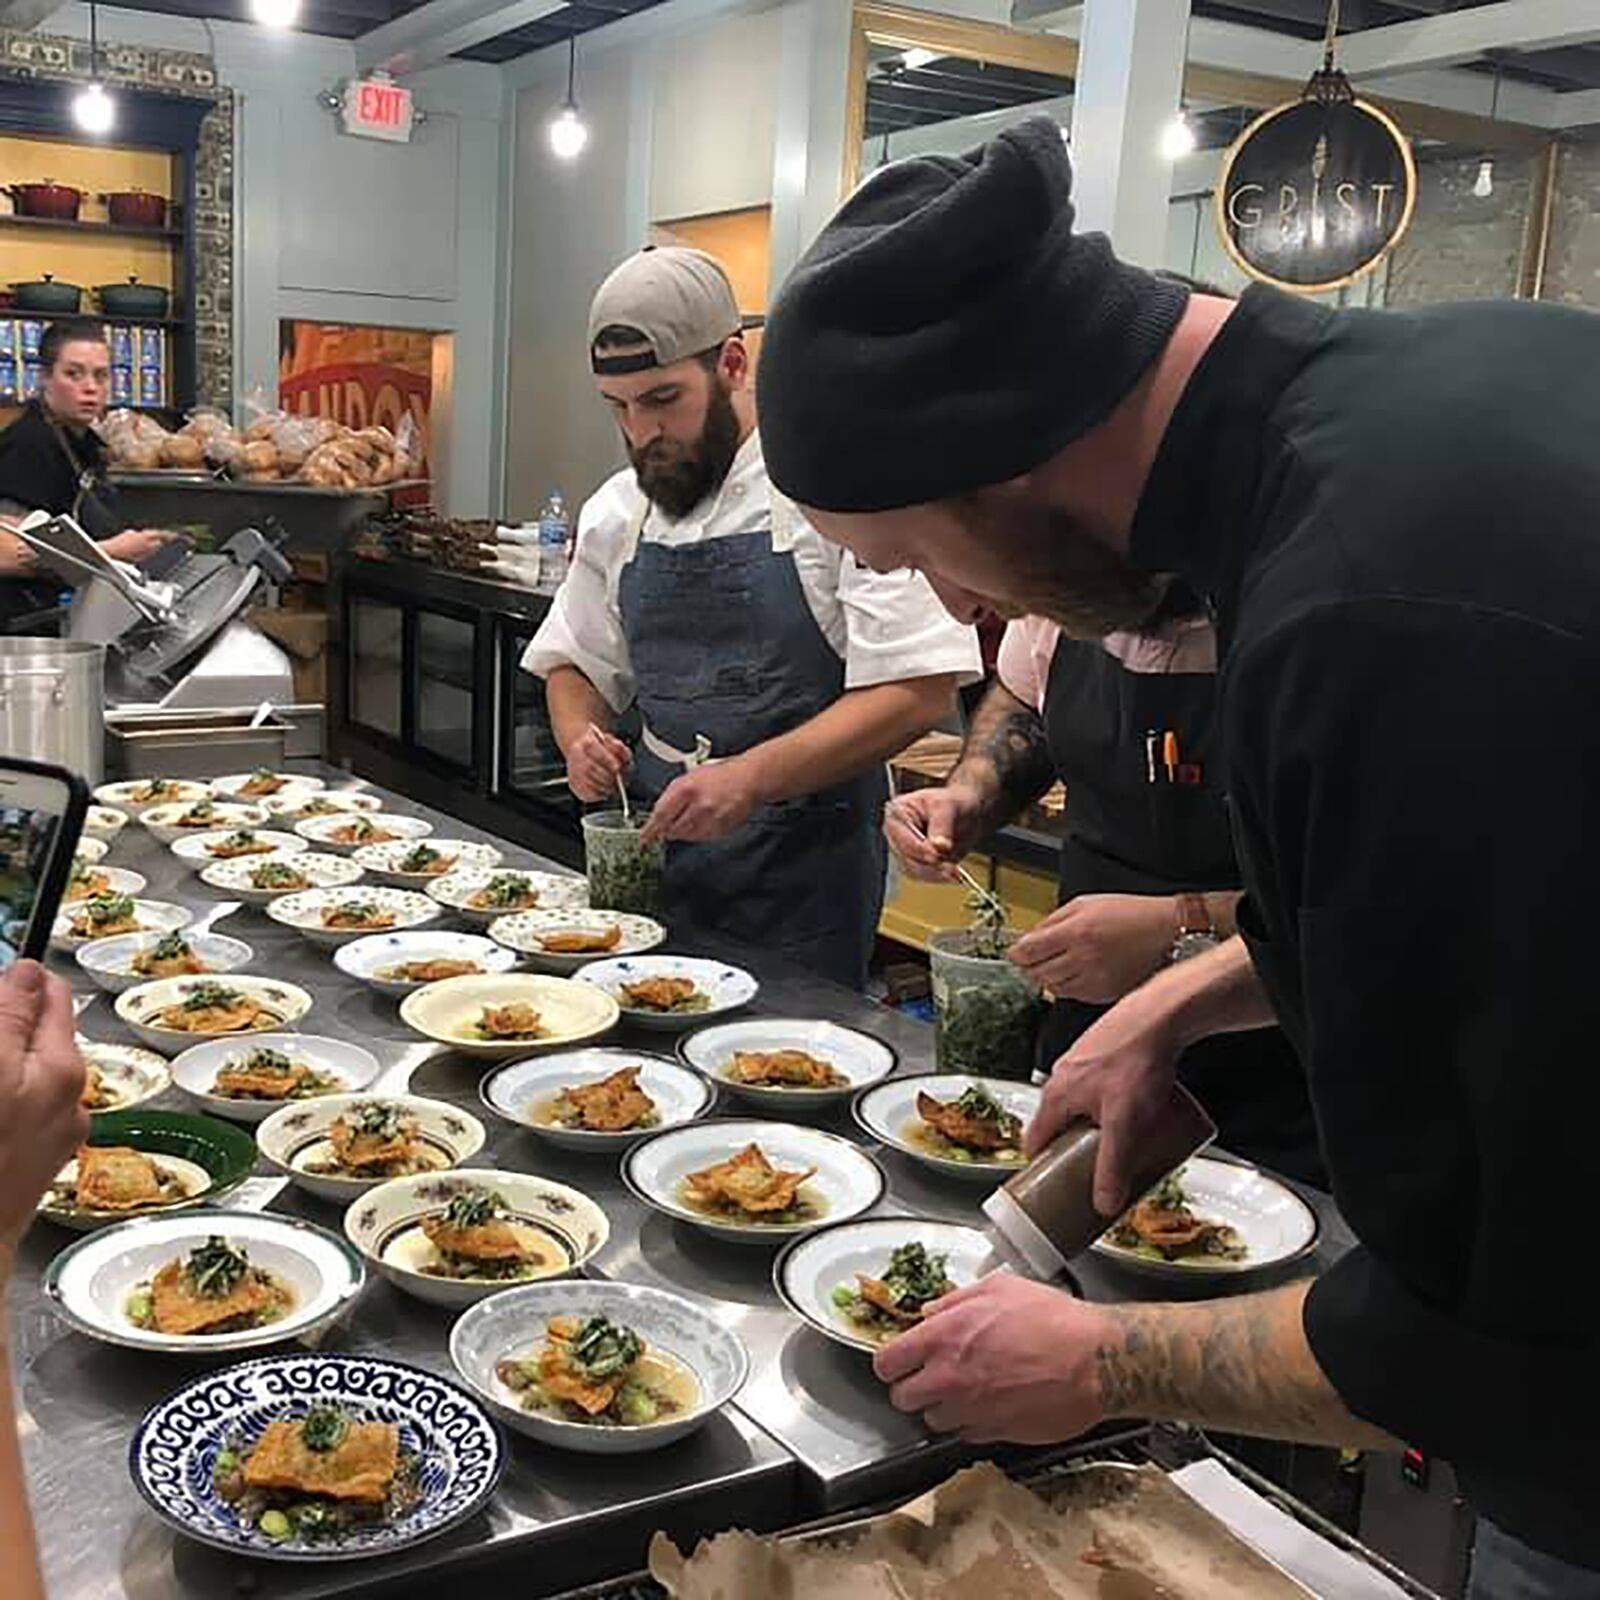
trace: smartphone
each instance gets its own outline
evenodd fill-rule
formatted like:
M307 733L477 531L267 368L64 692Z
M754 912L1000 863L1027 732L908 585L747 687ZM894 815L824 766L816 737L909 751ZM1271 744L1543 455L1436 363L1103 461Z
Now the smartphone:
M63 768L0 755L0 971L20 957L42 959L68 883L90 797L83 779Z

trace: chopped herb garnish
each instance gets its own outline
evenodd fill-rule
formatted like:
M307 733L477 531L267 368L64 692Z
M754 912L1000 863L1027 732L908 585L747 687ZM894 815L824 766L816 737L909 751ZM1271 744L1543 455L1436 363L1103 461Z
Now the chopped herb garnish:
M150 959L163 961L187 958L193 953L182 931L173 931L163 936L150 951Z
M223 1237L212 1235L204 1244L191 1251L184 1268L184 1273L192 1285L196 1295L220 1300L230 1294L249 1270L248 1254L243 1248L232 1246Z
M643 1342L631 1328L612 1323L604 1314L591 1316L582 1326L568 1348L568 1358L592 1382L601 1382L626 1371L638 1362L644 1351Z
M184 1010L194 1011L212 1008L227 1008L237 1005L244 997L240 992L215 982L201 982L187 991L181 1004Z
M493 905L515 904L526 894L528 885L525 880L514 873L499 873L492 877L481 892L483 900Z
M289 1056L274 1049L263 1047L252 1050L246 1058L244 1064L247 1071L280 1075L286 1075L293 1071L294 1064Z
M320 1453L335 1451L344 1439L349 1429L348 1415L337 1405L323 1404L314 1406L307 1413L301 1425L301 1437L307 1449Z
M951 1286L946 1269L948 1257L944 1254L930 1254L920 1242L910 1242L895 1249L882 1279L900 1309L913 1312L950 1291Z
M409 873L423 873L442 859L441 852L426 844L418 844L399 861L398 870Z
M449 1202L446 1213L446 1219L450 1225L460 1228L482 1227L492 1221L497 1211L504 1210L506 1201L496 1192L479 1189L469 1189L456 1194Z
M383 1139L395 1138L400 1133L404 1115L402 1109L396 1105L373 1102L361 1105L353 1110L353 1120L358 1134Z
M134 900L126 894L114 895L102 895L91 898L86 904L85 911L90 923L102 923L119 922L134 917L136 909Z

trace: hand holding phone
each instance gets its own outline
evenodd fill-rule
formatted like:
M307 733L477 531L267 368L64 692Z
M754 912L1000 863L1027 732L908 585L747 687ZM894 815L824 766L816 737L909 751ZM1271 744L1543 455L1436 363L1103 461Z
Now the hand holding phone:
M81 778L59 767L0 755L0 971L22 956L39 960L44 954L69 878L87 810L89 791Z

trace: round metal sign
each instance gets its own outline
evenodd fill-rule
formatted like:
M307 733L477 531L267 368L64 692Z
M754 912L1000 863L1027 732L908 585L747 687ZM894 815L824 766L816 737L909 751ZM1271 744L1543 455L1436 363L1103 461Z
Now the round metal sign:
M1218 224L1225 247L1245 273L1283 288L1306 293L1330 290L1355 281L1376 267L1405 233L1416 202L1416 171L1408 141L1392 120L1373 104L1353 98L1330 103L1306 98L1267 111L1243 132L1225 158L1215 198Z

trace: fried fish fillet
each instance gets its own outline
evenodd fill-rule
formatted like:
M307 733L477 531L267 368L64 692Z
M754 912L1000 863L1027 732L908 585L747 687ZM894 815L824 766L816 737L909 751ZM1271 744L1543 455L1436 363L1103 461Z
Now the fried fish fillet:
M257 1489L293 1492L373 1505L384 1502L395 1479L399 1455L399 1430L397 1425L377 1422L353 1422L334 1450L314 1451L305 1444L299 1420L280 1420L269 1423L241 1469L246 1486Z
M625 1369L607 1380L594 1381L585 1376L571 1363L567 1347L582 1325L576 1317L552 1318L547 1327L550 1339L539 1354L539 1381L546 1394L556 1399L573 1403L589 1415L597 1415L607 1410L623 1387L632 1369Z
M538 1038L544 1031L539 1011L526 1002L511 1002L503 1005L485 1006L475 1027L478 1036L490 1039Z
M163 1266L152 1281L152 1316L156 1330L167 1334L186 1335L201 1333L266 1310L276 1304L278 1296L270 1284L255 1272L246 1271L225 1296L197 1294L182 1261L174 1260Z
M692 980L679 977L664 976L640 980L622 985L622 993L627 1004L634 1008L666 1012L671 1011L694 999L698 992Z
M227 1062L218 1072L213 1086L216 1093L234 1097L267 1100L289 1099L312 1074L312 1069L303 1062L291 1062L285 1071L253 1065L247 1060Z
M1195 1215L1187 1206L1170 1206L1153 1197L1147 1197L1136 1204L1126 1216L1126 1224L1142 1241L1164 1252L1179 1253L1202 1243L1218 1226Z
M493 1219L485 1223L465 1226L452 1223L445 1213L423 1218L421 1226L423 1233L441 1253L474 1262L495 1263L524 1260L529 1255L515 1229L503 1219Z
M395 913L370 904L338 904L324 906L321 912L321 922L323 927L330 930L384 929L392 926L396 919Z
M691 1198L702 1204L720 1205L756 1214L786 1210L793 1205L798 1187L816 1172L815 1168L794 1172L775 1168L756 1143L751 1143L729 1160L686 1176L684 1180Z
M919 1090L916 1105L919 1116L951 1143L979 1152L988 1152L1017 1143L1017 1132L1003 1121L978 1117L960 1109L958 1101L942 1102Z
M158 1202L164 1198L160 1171L150 1157L131 1148L84 1146L77 1154L76 1197L78 1206L99 1210L128 1209Z
M655 1102L637 1085L641 1068L631 1065L596 1083L568 1088L562 1094L564 1105L576 1112L579 1126L592 1131L615 1132L629 1130L655 1109Z
M119 916L96 919L91 912L86 911L72 915L70 927L72 937L82 939L99 939L138 931L142 927L133 911Z
M908 1309L898 1304L893 1291L887 1283L865 1274L856 1274L858 1289L862 1299L879 1311L901 1325L910 1326L923 1320L924 1313L922 1309Z
M341 1115L329 1126L328 1137L340 1164L353 1171L399 1163L410 1159L419 1128L414 1118L401 1118L394 1133L386 1134L365 1131L356 1123Z
M481 973L483 969L478 962L468 959L438 958L401 962L382 969L379 975L389 980L424 983L439 981L454 977Z
M272 1027L278 1022L278 1017L249 996L241 995L226 1004L192 1006L181 1003L164 1008L156 1019L159 1026L174 1031L211 1034L244 1032Z
M773 1051L737 1051L727 1072L731 1079L743 1084L811 1088L830 1088L847 1086L850 1080L829 1063L798 1049L782 1049Z
M620 923L614 923L602 932L577 929L553 932L539 936L540 947L547 953L571 954L600 953L615 949L621 943L622 931Z

